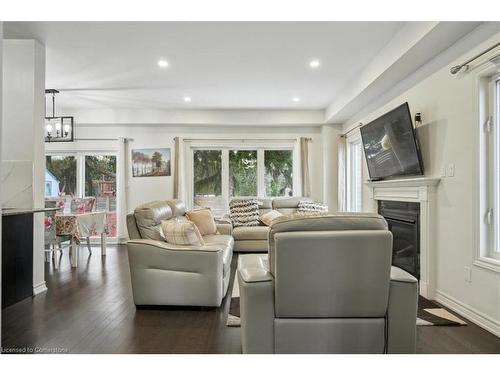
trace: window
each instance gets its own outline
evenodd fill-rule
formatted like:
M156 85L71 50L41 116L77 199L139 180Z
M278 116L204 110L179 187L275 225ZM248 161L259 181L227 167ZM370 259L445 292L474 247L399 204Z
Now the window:
M257 150L229 150L229 197L242 196L257 196Z
M500 272L500 120L500 75L497 67L486 67L478 76L478 124L479 166L475 190L479 192L477 196L477 228L478 238L474 265Z
M486 214L486 221L490 228L489 233L488 250L485 255L495 259L500 259L500 127L499 119L500 111L500 75L492 77L489 83L489 112L485 131L487 134L488 160L489 158L488 169L489 174L488 183L488 210Z
M356 212L362 211L362 144L359 135L347 139L346 148L347 161L346 165L347 177L347 211Z
M226 144L222 143L217 146L191 146L192 175L189 179L192 183L192 207L210 207L214 212L215 216L223 216L228 210L228 205L231 197L252 196L268 197L293 196L298 184L295 169L299 167L294 161L298 158L294 157L296 150L294 144L276 146L272 144L268 146L239 144Z
M218 150L195 150L193 156L193 175L194 205L201 207L211 207L217 217L221 214L225 212L226 204L222 196L222 151Z
M292 150L264 150L265 179L266 196L293 196L293 157Z
M494 168L494 182L495 196L494 200L495 204L495 216L494 220L495 226L495 243L490 255L496 259L500 259L500 127L500 76L496 76L492 81L491 85L492 97L492 115L490 120L492 123L495 130L494 143L495 141Z
M116 179L117 165L117 160L116 155L105 153L75 152L76 153L58 154L50 154L46 155L45 190L45 197L67 196L74 197L84 197L91 196L96 198L96 210L106 211L109 230L109 237L116 237L117 223Z

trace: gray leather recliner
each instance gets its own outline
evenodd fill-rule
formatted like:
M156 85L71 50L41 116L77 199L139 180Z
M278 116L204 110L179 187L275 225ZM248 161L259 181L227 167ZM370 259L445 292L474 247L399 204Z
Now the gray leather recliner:
M205 246L183 246L169 244L162 239L161 221L176 217L180 220L185 220L185 205L178 200L148 202L136 208L133 214L127 215L127 226L130 239L127 244L134 302L137 305L172 305L195 306L220 306L222 300L227 292L229 280L234 241L230 234L231 230L231 224L217 224L219 234L204 235Z
M417 279L399 268L391 267L392 236L383 217L372 214L328 214L309 217L294 215L277 219L272 224L269 237L269 255L239 255L237 275L240 287L240 300L243 353L414 353L416 335Z

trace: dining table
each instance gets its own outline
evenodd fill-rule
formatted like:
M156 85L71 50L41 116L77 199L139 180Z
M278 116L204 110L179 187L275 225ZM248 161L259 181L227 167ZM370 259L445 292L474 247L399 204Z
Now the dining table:
M85 241L90 255L92 253L90 242L90 238L96 236L100 236L101 240L101 256L106 256L106 243L108 232L108 228L105 211L93 211L95 212L73 213L58 212L55 216L56 224L56 235L60 236L71 235L72 240L70 245L71 263L72 267L78 267L78 263L79 249L84 239Z

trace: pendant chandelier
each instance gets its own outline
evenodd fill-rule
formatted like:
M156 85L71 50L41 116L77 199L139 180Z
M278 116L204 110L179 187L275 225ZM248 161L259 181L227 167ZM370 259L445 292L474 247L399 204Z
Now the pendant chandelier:
M55 95L59 93L59 91L55 89L46 89L45 92L46 96L48 94L52 95L52 116L45 116L45 142L74 142L74 118L71 116L55 116Z

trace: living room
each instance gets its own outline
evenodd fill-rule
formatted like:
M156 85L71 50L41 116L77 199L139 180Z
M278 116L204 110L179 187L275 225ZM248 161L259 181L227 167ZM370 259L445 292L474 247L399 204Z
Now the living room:
M496 136L500 115L500 22L488 15L457 15L440 22L394 15L392 22L368 18L357 21L313 17L264 20L255 15L245 23L237 16L192 19L182 15L176 20L162 21L150 16L113 22L61 13L58 21L15 14L0 20L2 82L1 130L2 264L2 354L169 354L238 354L277 354L267 361L279 361L280 354L332 354L323 360L350 360L340 354L356 354L368 360L372 354L462 354L463 361L474 361L472 354L489 354L482 366L500 355L500 188L498 172L500 138ZM311 361L311 356L297 356L298 360Z

